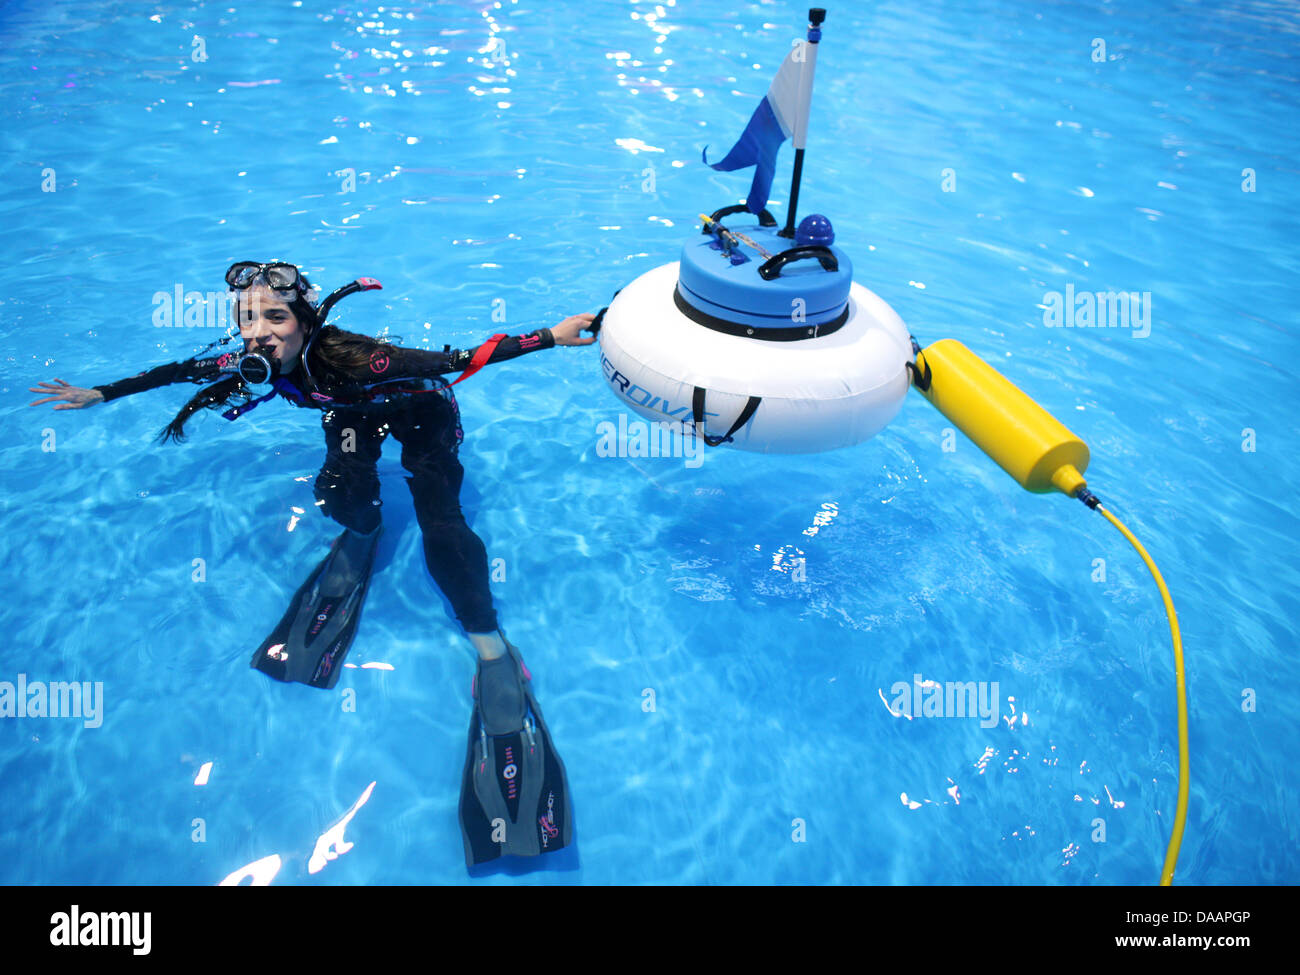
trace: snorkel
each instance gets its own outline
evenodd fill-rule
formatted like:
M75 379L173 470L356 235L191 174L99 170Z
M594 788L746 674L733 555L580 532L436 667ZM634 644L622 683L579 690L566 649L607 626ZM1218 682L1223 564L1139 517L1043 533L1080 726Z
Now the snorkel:
M309 355L324 326L328 313L337 302L348 296L362 291L382 289L382 285L377 279L361 277L333 291L312 310L316 321L299 355L303 370L314 395L319 395L317 391L318 384L312 375L308 363Z

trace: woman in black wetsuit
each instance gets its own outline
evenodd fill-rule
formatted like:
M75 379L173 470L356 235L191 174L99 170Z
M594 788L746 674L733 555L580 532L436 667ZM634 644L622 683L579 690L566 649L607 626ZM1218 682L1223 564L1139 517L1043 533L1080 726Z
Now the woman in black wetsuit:
M570 316L556 326L519 336L496 335L475 350L434 352L404 348L324 324L333 303L350 294L379 287L373 279L359 278L317 304L318 293L294 264L242 262L230 267L225 278L233 290L243 354L227 353L160 366L127 379L86 390L56 379L31 389L48 395L30 405L59 401L56 410L77 409L175 382L207 383L161 432L160 439L183 440L185 422L200 409L228 407L223 414L229 420L278 395L299 407L321 409L327 457L315 483L315 495L324 513L345 527L327 557L302 586L281 623L254 656L252 664L277 679L333 688L356 625L381 524L377 463L383 442L390 434L402 445L401 464L407 471L429 571L449 601L479 656L460 814L467 861L471 866L509 853L529 856L567 846L571 828L565 770L552 744L517 649L503 637L492 603L485 546L465 521L458 502L464 471L456 454L463 435L455 399L443 374L463 371L462 379L484 366L557 345L588 345L596 341L579 335L594 323L592 314ZM270 390L255 398L257 385Z
M227 406L233 398L241 403L225 413L230 420L276 394L300 407L321 409L328 455L314 485L321 510L356 536L373 537L381 525L377 463L383 441L390 433L402 446L401 458L422 532L427 567L481 657L489 660L506 652L491 599L485 546L464 520L458 500L464 472L456 452L463 436L454 397L442 376L558 345L589 345L596 339L579 337L594 316L573 315L556 326L519 336L497 337L474 350L437 352L404 348L323 324L331 304L346 294L379 286L371 279L359 279L315 306L315 290L294 265L241 262L228 270L244 352L259 354L279 371L270 393L255 400L249 383L233 369L240 357L228 354L164 365L117 382L85 389L57 380L31 388L51 395L32 404L62 401L55 409L79 409L173 382L216 382L197 393L162 432L161 439L184 440L184 423L200 409ZM359 549L365 545L345 534L343 541Z

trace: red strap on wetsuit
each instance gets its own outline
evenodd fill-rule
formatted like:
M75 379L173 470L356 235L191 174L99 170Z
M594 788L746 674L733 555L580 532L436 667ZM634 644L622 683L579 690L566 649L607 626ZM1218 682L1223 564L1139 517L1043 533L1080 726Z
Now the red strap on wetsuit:
M503 334L495 334L488 339L476 352L469 365L461 375L449 385L453 385L471 376L478 371L487 363L498 344L509 336Z

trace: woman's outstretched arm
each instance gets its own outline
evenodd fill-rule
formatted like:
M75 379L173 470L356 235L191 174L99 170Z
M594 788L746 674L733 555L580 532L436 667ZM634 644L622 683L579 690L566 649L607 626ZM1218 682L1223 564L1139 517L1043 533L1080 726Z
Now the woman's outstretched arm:
M579 333L595 318L590 314L569 316L554 328L543 328L519 336L508 336L497 344L484 364L496 364L528 353L561 345L571 346L590 345L596 337L582 338ZM378 355L371 366L372 372L396 376L443 374L462 371L469 366L482 345L464 350L446 349L439 351L399 348L392 361Z
M595 335L583 339L580 334L582 330L590 326L595 316L588 313L570 316L551 329L556 345L575 346L590 345L596 341Z
M220 371L217 358L193 359L165 364L113 383L87 388L72 386L57 377L53 383L45 382L29 388L31 392L53 394L28 405L34 406L53 401L64 401L56 409L80 409L138 392L178 382L200 382L218 378Z
M40 382L37 386L28 388L30 392L54 394L42 399L38 399L28 405L35 406L54 401L63 401L60 405L54 406L54 410L80 409L92 406L104 401L104 395L97 389L90 389L73 386L56 377L53 382Z

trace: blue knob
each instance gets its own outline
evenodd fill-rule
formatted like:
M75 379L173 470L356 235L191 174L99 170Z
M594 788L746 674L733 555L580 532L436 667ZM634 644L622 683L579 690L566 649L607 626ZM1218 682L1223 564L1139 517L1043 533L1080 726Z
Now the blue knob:
M795 232L795 240L797 244L802 245L819 244L828 246L834 242L835 236L830 220L822 214L811 214L802 219Z

